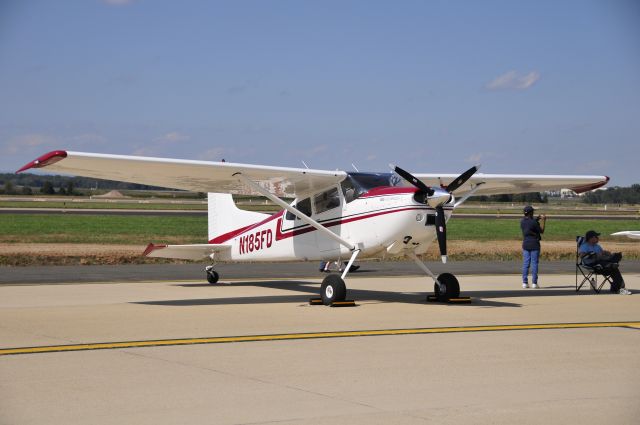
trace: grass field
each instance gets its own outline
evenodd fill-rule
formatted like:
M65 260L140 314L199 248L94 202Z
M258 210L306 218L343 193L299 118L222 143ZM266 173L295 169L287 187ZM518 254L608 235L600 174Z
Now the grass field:
M204 243L207 237L207 217L161 216L73 215L55 214L50 215L4 214L0 216L0 243L91 243L114 244L138 244L153 241L159 243ZM497 219L488 217L479 219L456 219L455 217L448 222L448 239L453 240L474 240L479 241L502 240L519 240L521 236L518 219ZM580 235L591 229L595 229L605 235L622 230L632 230L640 228L640 220L561 220L555 221L549 219L543 240L556 241L574 241L576 235ZM606 236L602 240L615 238Z
M2 214L0 218L0 243L67 243L108 244L139 244L151 241L159 243L202 243L207 241L207 217L142 216L70 215L61 214L43 215L24 215Z

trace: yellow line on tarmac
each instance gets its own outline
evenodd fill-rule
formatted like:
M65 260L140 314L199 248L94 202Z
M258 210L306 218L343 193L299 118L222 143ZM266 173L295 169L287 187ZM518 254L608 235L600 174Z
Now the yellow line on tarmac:
M532 330L559 329L610 328L629 328L640 329L640 322L601 322L599 323L565 323L543 324L454 327L373 330L322 332L240 336L194 338L138 341L112 342L48 346L8 348L0 349L0 356L8 355L46 353L93 350L186 345L270 341L289 340L374 336L405 335L495 331Z

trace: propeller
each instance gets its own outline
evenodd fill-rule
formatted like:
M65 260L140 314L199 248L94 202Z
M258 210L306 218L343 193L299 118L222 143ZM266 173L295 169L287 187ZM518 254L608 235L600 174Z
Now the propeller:
M447 259L446 234L446 220L443 205L451 200L452 192L459 188L471 178L480 167L475 165L460 175L445 187L439 188L434 188L430 187L407 171L390 163L391 169L400 176L418 189L426 194L425 203L436 209L436 214L435 221L436 231L442 262L446 263Z

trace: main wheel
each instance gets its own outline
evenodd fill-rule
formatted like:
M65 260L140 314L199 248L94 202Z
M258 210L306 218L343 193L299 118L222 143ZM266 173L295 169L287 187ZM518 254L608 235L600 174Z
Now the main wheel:
M208 270L207 273L207 281L211 284L215 284L218 282L219 278L219 274L214 270Z
M321 286L321 297L324 305L330 305L336 301L344 301L346 297L346 286L344 282L339 275L335 274L331 274L324 279Z
M452 298L457 298L460 294L460 288L459 283L457 279L453 274L447 273L443 273L438 276L438 280L444 287L445 291L441 293L439 284L434 282L434 292L436 297L438 301L445 302Z

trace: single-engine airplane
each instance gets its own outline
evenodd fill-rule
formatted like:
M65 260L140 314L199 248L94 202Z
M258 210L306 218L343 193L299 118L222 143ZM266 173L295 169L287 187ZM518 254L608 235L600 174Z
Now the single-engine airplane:
M231 163L74 152L58 150L47 153L22 167L18 172L38 168L74 175L128 182L208 193L208 243L187 245L148 245L145 256L194 260L210 258L214 264L206 267L207 280L214 285L220 278L214 267L216 261L256 262L261 261L317 260L350 258L342 274L330 274L322 282L320 293L324 304L328 305L346 298L345 279L356 258L390 255L402 255L412 258L420 269L433 279L436 298L443 301L459 296L459 283L454 275L445 272L436 277L418 257L437 238L442 261L447 259L446 224L454 210L472 195L489 194L510 194L570 188L579 194L605 185L610 178L602 176L480 174L476 165L461 174L413 174L391 164L391 172L376 173L332 171ZM236 207L231 194L262 195L283 208L279 213L272 215L242 210ZM291 204L283 201L283 197L295 199Z

